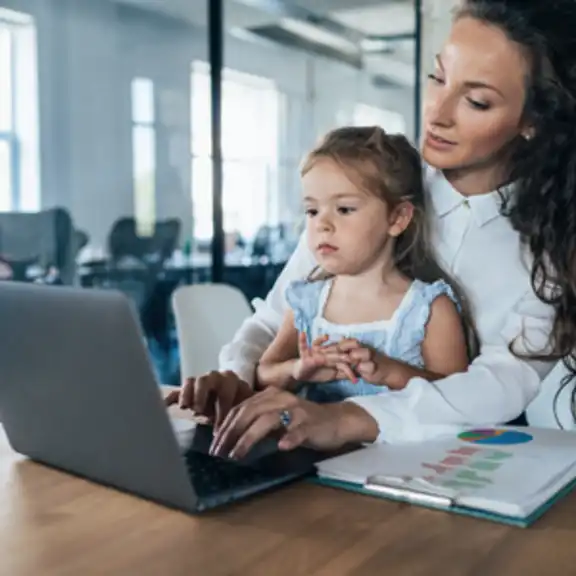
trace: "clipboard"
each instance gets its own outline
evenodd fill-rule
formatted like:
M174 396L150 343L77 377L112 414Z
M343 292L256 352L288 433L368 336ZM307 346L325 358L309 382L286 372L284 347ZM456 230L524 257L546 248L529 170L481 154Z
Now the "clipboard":
M315 476L310 479L313 483L325 486L398 502L404 502L434 510L447 512L521 528L526 528L530 526L544 514L556 503L576 488L576 479L570 482L528 516L524 517L507 516L464 506L458 502L457 493L452 495L437 491L432 491L422 485L419 489L412 484L409 488L404 481L404 486L390 477L371 477L363 484L325 478Z

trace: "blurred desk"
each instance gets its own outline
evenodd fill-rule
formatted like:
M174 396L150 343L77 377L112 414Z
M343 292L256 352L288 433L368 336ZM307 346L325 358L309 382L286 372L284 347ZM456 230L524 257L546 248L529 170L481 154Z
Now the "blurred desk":
M36 464L12 453L0 428L0 574L8 576L188 576L195 573L210 576L380 576L384 575L453 576L560 576L573 574L576 563L575 531L576 493L559 503L531 529L522 530L316 486L303 482L195 518Z
M130 298L138 312L143 331L155 351L156 366L163 381L173 383L179 381L177 361L175 329L171 303L171 298L174 291L180 285L207 283L211 281L210 259L208 255L200 255L195 258L169 262L152 262L148 265L138 260L115 266L106 259L79 266L78 273L81 286L88 288L119 290ZM265 298L285 265L285 262L274 262L264 258L228 259L224 272L223 282L239 289L249 302L257 298ZM229 265L234 260L236 265Z
M211 261L209 255L196 255L191 258L148 268L141 266L113 266L105 260L91 263L85 263L79 266L78 271L81 285L85 287L98 287L105 288L131 281L146 282L150 285L162 282L174 285L206 283L211 281ZM225 264L223 281L240 289L249 301L255 298L264 298L272 287L276 279L286 264L286 261L273 261L267 258L244 258L228 258Z

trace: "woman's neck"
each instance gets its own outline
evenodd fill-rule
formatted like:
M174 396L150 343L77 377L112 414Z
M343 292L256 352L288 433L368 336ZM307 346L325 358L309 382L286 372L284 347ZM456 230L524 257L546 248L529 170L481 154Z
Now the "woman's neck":
M488 166L484 168L476 167L472 169L463 168L451 170L443 170L443 173L448 182L461 194L465 196L483 195L491 192L495 190L506 183L507 179L503 167Z

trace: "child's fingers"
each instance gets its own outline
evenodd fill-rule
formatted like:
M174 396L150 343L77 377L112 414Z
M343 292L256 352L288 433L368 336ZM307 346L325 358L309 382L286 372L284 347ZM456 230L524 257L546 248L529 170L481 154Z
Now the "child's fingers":
M343 361L347 361L347 352L341 350L339 343L332 342L328 343L329 337L327 336L323 336L313 341L312 348L313 350L323 354L337 355L341 357Z
M339 355L346 354L341 352L340 351L337 344L332 343L330 344L322 344L314 346L313 347L318 353L329 354L341 354Z
M355 366L358 373L365 376L369 376L373 375L376 371L376 363L370 360L368 361L361 362Z
M337 344L324 344L330 339L326 334L317 338L312 342L312 346L310 348L310 352L314 355L323 355L326 359L326 365L335 366L335 362L348 362L348 354L340 352Z
M365 348L358 348L348 351L348 355L351 360L355 362L366 362L371 360L372 356L372 350Z
M309 350L306 333L304 332L299 332L298 335L298 349L300 356L304 356Z
M355 383L359 380L355 374L352 369L348 364L342 363L337 363L336 367L347 379L354 383Z
M315 356L320 356L324 358L327 366L335 367L337 363L343 362L347 363L349 360L348 355L333 349L327 349L324 347L320 346L311 349L311 354Z
M314 340L312 346L320 347L321 346L323 350L343 352L360 347L362 345L355 339L349 338L345 338L337 342L332 341L328 345L327 342L331 339L326 335L321 336Z
M348 352L352 350L360 348L362 346L358 340L351 338L345 338L337 343L338 350L342 352Z
M321 346L326 342L328 341L329 337L326 335L322 335L313 340L312 344L312 348Z

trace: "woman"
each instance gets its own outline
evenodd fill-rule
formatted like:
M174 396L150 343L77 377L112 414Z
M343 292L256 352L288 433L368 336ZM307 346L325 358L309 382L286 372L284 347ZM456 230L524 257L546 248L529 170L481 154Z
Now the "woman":
M325 449L353 442L417 440L461 425L508 421L522 412L534 397L555 359L566 358L571 365L576 334L576 205L576 35L576 3L572 0L467 0L457 14L449 38L435 62L424 103L425 137L421 153L429 168L426 177L430 197L434 247L452 277L459 281L470 299L483 349L467 371L435 382L413 379L404 390L393 394L357 398L339 404L318 405L274 389L257 394L230 411L230 407L249 396L255 366L276 332L284 306L283 290L290 281L306 276L314 264L302 241L266 300L221 354L223 373L214 373L187 383L179 397L181 404L206 413L209 393L215 396L216 424L220 426L214 448L217 453L235 452L240 458L256 441L272 430L285 426L281 447L288 450L304 442Z

